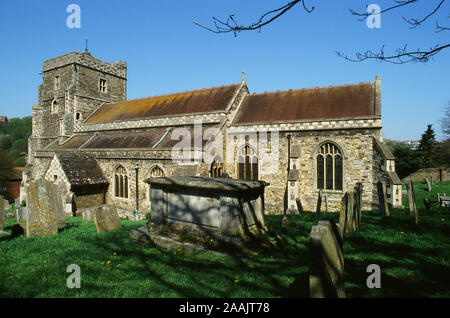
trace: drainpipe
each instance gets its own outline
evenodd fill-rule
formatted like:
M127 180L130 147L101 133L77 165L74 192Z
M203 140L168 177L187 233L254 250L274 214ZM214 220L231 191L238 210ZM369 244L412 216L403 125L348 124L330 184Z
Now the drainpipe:
M288 160L287 175L287 179L289 179L290 165L290 150L291 138L291 134L287 134L288 146ZM285 194L284 211L285 216L288 208L289 184L289 180L287 180L287 181Z
M135 178L136 182L136 217L138 218L139 211L139 207L138 190L138 176L139 164L136 164L135 170L136 174Z

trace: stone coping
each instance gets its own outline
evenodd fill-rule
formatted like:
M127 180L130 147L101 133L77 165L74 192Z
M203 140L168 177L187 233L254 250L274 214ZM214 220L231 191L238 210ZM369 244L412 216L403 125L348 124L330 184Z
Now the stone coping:
M148 178L143 181L151 185L158 185L167 188L192 188L211 191L212 190L234 192L262 189L270 184L264 181L249 181L224 178L215 178L193 177L160 177L156 178Z

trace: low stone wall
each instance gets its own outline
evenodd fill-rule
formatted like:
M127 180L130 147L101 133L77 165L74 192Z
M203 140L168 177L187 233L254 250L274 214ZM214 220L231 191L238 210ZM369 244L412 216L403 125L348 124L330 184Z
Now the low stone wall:
M414 182L419 182L423 181L425 177L432 177L434 181L442 182L450 180L450 168L446 168L440 167L442 168L424 168L417 171L411 174L403 179L402 180L403 183L410 179Z

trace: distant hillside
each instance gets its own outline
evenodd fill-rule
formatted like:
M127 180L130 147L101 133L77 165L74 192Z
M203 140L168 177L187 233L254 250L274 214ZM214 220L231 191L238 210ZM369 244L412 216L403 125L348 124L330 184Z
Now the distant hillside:
M26 165L25 159L28 149L28 138L31 134L32 130L32 116L28 116L23 118L17 118L11 119L7 122L0 122L0 152L5 153L10 156L13 161L14 166L18 167L22 167Z

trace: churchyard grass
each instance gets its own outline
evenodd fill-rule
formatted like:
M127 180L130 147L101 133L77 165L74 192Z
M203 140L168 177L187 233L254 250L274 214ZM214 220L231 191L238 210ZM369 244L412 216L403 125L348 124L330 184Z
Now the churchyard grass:
M132 244L128 236L129 230L145 225L145 221L121 220L121 230L97 234L94 221L87 222L77 218L67 218L67 227L56 236L48 237L16 238L0 237L0 297L262 297L306 297L308 288L308 236L312 226L317 223L314 212L293 216L291 224L284 230L281 226L282 215L265 217L268 228L282 237L283 245L268 252L255 255L236 255L224 256L207 253L188 253L179 249L165 250L155 247ZM424 196L436 201L436 192L450 194L450 182L433 185L432 191L428 193L426 184L415 183L416 198L420 216L419 224L415 225L408 209L407 200L403 202L405 210L393 209L389 217L381 217L377 211L363 212L360 230L349 234L344 238L345 284L347 297L450 297L450 213L442 207L427 213L423 203ZM366 287L367 267L371 264L378 264L381 269L381 289L370 289ZM81 289L70 289L66 286L67 268L71 264L78 264L81 270ZM5 230L9 232L16 221L11 218L5 220ZM338 221L338 213L322 213L322 217L330 217Z

